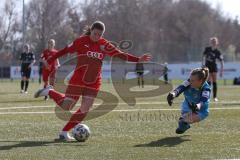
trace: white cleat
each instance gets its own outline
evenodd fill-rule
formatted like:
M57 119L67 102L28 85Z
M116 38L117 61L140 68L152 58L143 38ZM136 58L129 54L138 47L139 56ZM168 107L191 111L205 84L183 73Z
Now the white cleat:
M218 98L214 98L214 102L218 102L219 101Z
M50 90L53 90L53 87L51 86L47 86L46 88L40 89L34 94L34 98L36 98L44 96L48 96Z
M21 90L20 93L24 93L24 90Z
M59 135L59 139L55 139L58 141L71 141L76 140L68 133L70 132L65 131L61 131L61 133Z
M28 92L26 91L23 93L28 94Z

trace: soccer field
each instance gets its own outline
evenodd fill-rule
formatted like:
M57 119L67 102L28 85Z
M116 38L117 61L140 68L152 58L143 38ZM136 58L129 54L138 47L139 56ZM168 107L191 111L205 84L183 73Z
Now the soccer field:
M212 102L210 106L210 116L202 122L194 125L183 135L176 135L175 131L180 113L179 108L181 102L183 98L182 96L175 101L173 107L169 107L166 102L166 95L148 98L138 98L136 106L129 106L120 99L111 84L104 83L102 86L102 91L107 91L118 97L119 101L118 106L112 111L98 118L83 122L90 127L92 133L88 141L84 143L74 142L55 142L54 139L58 137L58 133L66 122L60 119L56 116L54 103L52 100L44 101L42 98L38 99L33 99L33 93L41 86L36 83L30 83L30 89L28 94L19 94L19 82L0 82L0 160L21 160L36 160L48 159L55 160L74 160L78 159L89 160L103 160L107 159L136 160L140 159L144 160L169 159L233 159L240 158L240 87L228 85L229 86L219 86L219 102ZM151 89L151 86L145 86L146 90ZM102 101L97 99L95 103L98 104Z

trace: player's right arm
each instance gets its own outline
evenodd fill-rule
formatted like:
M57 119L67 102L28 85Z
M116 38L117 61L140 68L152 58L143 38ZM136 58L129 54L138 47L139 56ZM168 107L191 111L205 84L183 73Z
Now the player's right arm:
M167 97L167 101L170 107L172 105L173 101L173 99L177 97L185 91L190 85L190 80L188 80L190 79L186 80L180 85L171 92L169 93Z
M77 51L77 47L82 40L82 37L81 37L77 39L72 43L61 50L60 50L53 56L48 59L47 58L47 63L50 64L56 60L60 57L69 53L75 53Z
M205 49L202 56L202 67L206 65L206 60L207 48L205 48Z
M18 59L21 63L23 60L23 54L21 53Z
M219 51L218 50L217 58L220 62L221 67L220 70L220 77L224 76L223 75L224 63L224 59L222 53Z

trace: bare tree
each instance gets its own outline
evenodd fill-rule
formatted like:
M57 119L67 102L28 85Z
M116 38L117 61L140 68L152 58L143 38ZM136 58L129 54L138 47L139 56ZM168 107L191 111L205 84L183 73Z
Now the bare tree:
M68 1L64 0L31 0L27 7L28 11L26 15L27 29L27 39L32 45L37 53L40 53L46 45L46 41L50 38L55 38L57 42L57 47L61 48L81 34L84 26L89 25L96 20L102 20L105 24L107 29L104 36L111 41L119 42L123 40L132 40L133 46L126 51L138 54L150 51L153 55L155 61L162 62L166 61L173 62L179 62L200 61L203 49L208 43L209 37L218 36L220 40L220 46L223 52L227 54L229 46L236 48L234 51L236 55L235 57L239 57L240 49L240 45L238 38L240 35L240 26L238 21L225 17L221 8L213 9L207 2L199 0L109 0L83 0L85 1L72 0Z
M0 50L5 46L7 42L9 42L14 35L17 31L18 21L17 23L16 9L16 5L14 0L8 0L10 1L5 1L4 7L1 15L0 16Z
M49 38L55 38L57 42L57 46L60 48L64 46L68 43L69 39L71 39L73 34L74 34L72 29L67 23L68 18L67 14L69 7L68 1L64 0L33 0L29 3L28 7L27 22L28 20L27 35L27 40L32 43L31 44L34 48L37 53L41 53L44 48L46 47L46 43Z

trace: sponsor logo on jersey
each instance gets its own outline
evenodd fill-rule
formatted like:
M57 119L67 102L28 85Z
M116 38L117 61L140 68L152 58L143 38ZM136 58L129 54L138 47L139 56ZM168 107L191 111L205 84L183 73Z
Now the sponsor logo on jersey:
M95 58L101 60L103 59L103 53L94 52L90 51L88 51L87 54L88 57Z
M202 94L202 96L208 99L210 98L210 92L208 91L203 91Z

